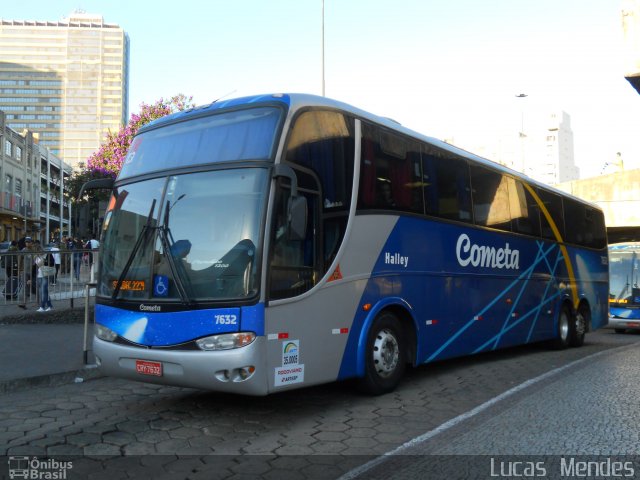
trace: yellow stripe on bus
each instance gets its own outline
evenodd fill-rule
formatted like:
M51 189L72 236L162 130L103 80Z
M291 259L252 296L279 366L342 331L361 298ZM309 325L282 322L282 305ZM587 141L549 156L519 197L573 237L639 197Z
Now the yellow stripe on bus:
M551 215L540 198L532 187L523 181L524 187L528 190L540 208L552 230L555 238L562 252L569 277L572 296L575 310L578 308L579 298L577 289L577 285L571 261L563 239Z

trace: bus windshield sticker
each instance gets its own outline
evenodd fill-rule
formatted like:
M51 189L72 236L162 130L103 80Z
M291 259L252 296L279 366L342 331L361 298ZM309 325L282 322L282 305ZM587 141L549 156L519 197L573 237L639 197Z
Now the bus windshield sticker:
M154 275L153 286L153 296L158 297L167 297L169 290L169 280L167 276L163 275Z

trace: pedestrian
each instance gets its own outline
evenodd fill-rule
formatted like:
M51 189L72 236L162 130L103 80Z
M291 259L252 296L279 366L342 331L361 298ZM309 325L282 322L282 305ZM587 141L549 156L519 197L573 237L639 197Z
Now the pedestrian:
M24 248L20 251L24 253L21 258L22 264L21 270L23 270L25 290L26 292L26 286L30 286L31 294L36 294L36 266L34 262L34 254L36 250L32 237L24 237Z
M91 250L91 252L89 252L89 267L92 267L94 259L94 255L93 251L97 251L98 250L100 245L99 241L95 239L95 235L92 235L90 240L86 242L86 243L84 247L87 249Z
M37 283L40 307L38 308L37 312L42 312L49 311L53 308L49 293L49 278L51 275L55 275L55 261L53 255L50 253L41 251L36 254L34 262L37 268ZM36 241L37 246L40 243Z
M6 253L2 258L3 266L5 270L7 279L18 276L18 267L19 269L18 260L18 243L14 240L10 242L10 245Z
M78 281L80 280L80 276L82 263L83 254L82 250L83 246L81 242L77 238L73 238L68 244L69 250L73 251L73 266L75 279Z
M56 271L51 284L55 286L57 282L57 278L60 270L61 260L60 248L59 248L57 243L53 243L50 250L52 254L55 263L55 267Z

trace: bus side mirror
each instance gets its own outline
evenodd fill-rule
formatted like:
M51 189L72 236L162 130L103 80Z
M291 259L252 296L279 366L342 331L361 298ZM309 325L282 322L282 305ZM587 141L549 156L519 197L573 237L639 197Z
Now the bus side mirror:
M306 239L307 215L307 202L305 197L301 196L290 196L288 203L288 226L287 231L289 240L299 241Z
M278 164L274 166L273 177L284 177L289 179L291 186L291 191L287 206L287 238L290 240L302 240L306 238L307 212L307 202L305 197L298 195L297 182L297 178L293 169L289 166L285 164Z

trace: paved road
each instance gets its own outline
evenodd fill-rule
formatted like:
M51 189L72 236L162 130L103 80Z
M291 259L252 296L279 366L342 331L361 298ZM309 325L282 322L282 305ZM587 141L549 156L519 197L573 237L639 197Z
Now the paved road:
M393 480L449 476L463 464L470 468L466 478L488 478L493 473L506 472L515 478L514 462L519 461L520 474L527 464L533 466L533 471L546 472L545 478L562 478L562 471L577 477L579 462L596 461L598 465L592 465L592 477L612 477L611 465L617 462L622 476L640 479L640 382L640 349L636 343L628 346L600 352L534 379L522 389L512 389L495 401L487 402L469 414L452 420L436 431L432 431L396 449L388 461L377 459L354 471L344 478L384 478Z
M402 445L479 406L521 383L589 355L626 345L630 354L637 355L639 335L617 335L606 329L589 335L584 348L553 352L540 346L524 347L429 365L412 370L396 393L378 397L357 395L348 383L329 385L282 393L263 398L234 396L106 378L52 388L38 388L6 395L0 398L0 455L67 457L74 463L66 478L190 478L223 478L236 479L259 478L336 478L347 475L371 460ZM562 405L573 397L585 399L594 380L590 375L619 377L620 386L629 374L636 383L637 371L617 366L623 356L617 354L597 357L602 369L594 373L586 367L573 367L585 373L585 383L552 382L534 387L549 405ZM548 432L535 421L526 422L508 415L507 407L496 404L495 408L506 410L498 426L486 424L476 437L465 437L459 448L474 446L493 437L496 429L532 434ZM619 430L621 446L630 440L638 429ZM608 415L618 419L627 414L622 407L605 409ZM586 425L574 423L575 431L582 432ZM6 474L6 467L0 458L0 474ZM360 478L380 478L366 474Z

